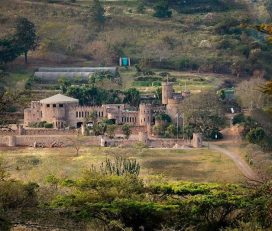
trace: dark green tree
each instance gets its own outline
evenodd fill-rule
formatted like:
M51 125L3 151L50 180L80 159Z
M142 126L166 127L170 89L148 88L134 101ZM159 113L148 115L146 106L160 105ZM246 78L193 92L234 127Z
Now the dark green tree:
M26 65L28 61L27 57L28 51L33 50L35 50L38 45L38 37L36 33L36 29L34 24L26 18L22 17L21 17L17 19L16 24L16 28L15 39L16 43L20 50L20 52L24 54L25 58L25 63Z
M106 19L104 13L105 11L99 0L94 0L90 6L89 9L89 16L91 25L93 23L97 25L98 25L99 29L101 29L105 26L104 25Z
M154 6L155 14L154 12L154 17L163 18L170 18L172 16L172 12L173 11L169 10L169 4L168 0L159 0Z
M140 92L135 88L131 88L129 89L125 92L124 93L125 97L123 101L123 102L128 104L132 106L136 106L137 107L140 103L141 98L140 97Z
M12 61L16 59L20 54L21 53L21 49L20 48L16 42L13 37L8 38L0 39L0 64L4 64Z
M250 143L258 144L259 143L265 138L265 132L263 128L259 127L252 129L247 133L246 138Z

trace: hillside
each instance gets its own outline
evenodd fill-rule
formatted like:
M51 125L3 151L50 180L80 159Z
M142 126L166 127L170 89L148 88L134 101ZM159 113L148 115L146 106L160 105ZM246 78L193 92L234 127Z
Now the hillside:
M272 70L268 61L272 56L271 48L266 45L263 36L251 30L241 28L240 23L247 23L254 24L267 19L267 13L262 5L246 1L238 4L231 0L219 1L218 5L211 1L194 1L188 5L179 5L179 1L172 1L171 9L174 17L163 19L153 17L153 9L154 1L146 1L144 12L138 13L139 1L103 1L106 18L104 27L100 28L90 20L90 11L88 7L91 1L76 0L74 4L69 1L36 1L2 0L0 17L1 27L1 38L12 33L16 16L23 16L35 23L40 40L40 44L37 50L30 54L30 66L52 65L69 65L73 64L82 66L87 65L116 65L119 57L123 55L131 57L133 64L139 63L148 67L181 70L233 74L239 76L250 76L257 70L265 70L268 79ZM16 63L20 63L20 59L16 59ZM254 11L248 11L253 7Z

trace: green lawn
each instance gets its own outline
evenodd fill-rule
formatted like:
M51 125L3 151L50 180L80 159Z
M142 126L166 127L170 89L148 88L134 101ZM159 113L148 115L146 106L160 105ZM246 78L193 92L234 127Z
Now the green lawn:
M174 89L178 92L184 91L185 89L190 91L195 92L203 91L217 88L225 79L229 78L229 76L218 75L214 74L210 74L194 73L174 71L169 71L171 77L175 77L178 81L174 83ZM159 87L155 84L160 81L154 81L153 87L150 81L134 81L134 79L136 72L131 69L126 70L122 69L120 73L122 80L122 88L125 89L132 87L134 87L141 92L149 93L154 91ZM158 74L166 70L153 70L156 71L156 75L160 75Z
M79 156L75 156L75 150L70 148L56 149L11 148L5 148L0 151L0 155L3 158L9 172L13 178L20 179L26 181L34 181L43 183L46 176L50 174L55 174L60 177L70 177L75 178L79 176L84 169L88 169L94 166L99 166L101 162L105 160L106 156L111 157L114 155L121 155L131 158L135 158L141 163L141 176L145 179L161 176L166 179L173 180L188 180L198 182L239 182L244 179L232 161L219 153L204 148L202 149L181 150L159 149L125 148L112 148L86 147L81 149Z

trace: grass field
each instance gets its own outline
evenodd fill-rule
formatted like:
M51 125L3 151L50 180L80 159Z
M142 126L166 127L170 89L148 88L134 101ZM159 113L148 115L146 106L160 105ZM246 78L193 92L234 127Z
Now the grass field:
M174 85L174 89L178 92L186 90L190 90L192 93L197 92L213 89L215 89L222 84L225 79L230 79L230 76L224 75L220 75L209 73L211 74L195 73L185 72L173 71L169 71L171 77L175 77L177 81ZM134 81L135 72L131 70L121 70L120 74L122 79L122 89L127 89L131 87L135 87L141 92L149 93L154 91L159 87L154 84L154 86L149 86L151 81L145 81L149 83L144 87L144 81L139 81L141 82ZM156 70L156 75L157 75L164 70ZM161 81L155 81L156 83Z
M86 147L81 149L79 156L75 156L75 152L72 148L54 149L12 148L14 149L6 148L1 150L0 155L3 158L8 171L13 178L25 181L35 181L44 184L46 175L54 174L60 177L67 177L76 178L86 169L90 169L93 165L98 167L101 162L105 160L106 156L111 157L115 155L121 155L131 158L135 158L141 163L141 176L145 179L161 176L167 180L188 180L196 182L240 182L244 179L232 161L219 153L206 149L176 150L172 150L133 148L114 148Z

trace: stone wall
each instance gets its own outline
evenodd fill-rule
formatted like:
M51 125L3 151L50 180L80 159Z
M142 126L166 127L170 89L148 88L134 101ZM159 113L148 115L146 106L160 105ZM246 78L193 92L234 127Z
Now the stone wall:
M145 132L146 131L146 127L144 126L133 126L135 127L131 127L132 135L138 135L140 131L141 132ZM115 132L117 136L124 133L122 131L122 126L118 126Z
M179 139L178 141L175 139L166 139L159 138L157 139L150 139L149 142L149 146L155 148L171 148L176 147L178 148L184 146L191 146L191 140L185 140Z
M8 146L9 141L9 137L7 136L0 136L0 147L3 146Z
M71 130L65 130L49 129L25 129L24 132L25 135L76 135L78 132L79 131L75 129Z
M25 135L23 136L0 136L0 146L24 146L35 147L33 146L40 147L63 147L72 145L79 140L79 142L83 145L100 145L100 137L83 137L77 138L77 136L73 135L38 135L40 136L34 135Z

